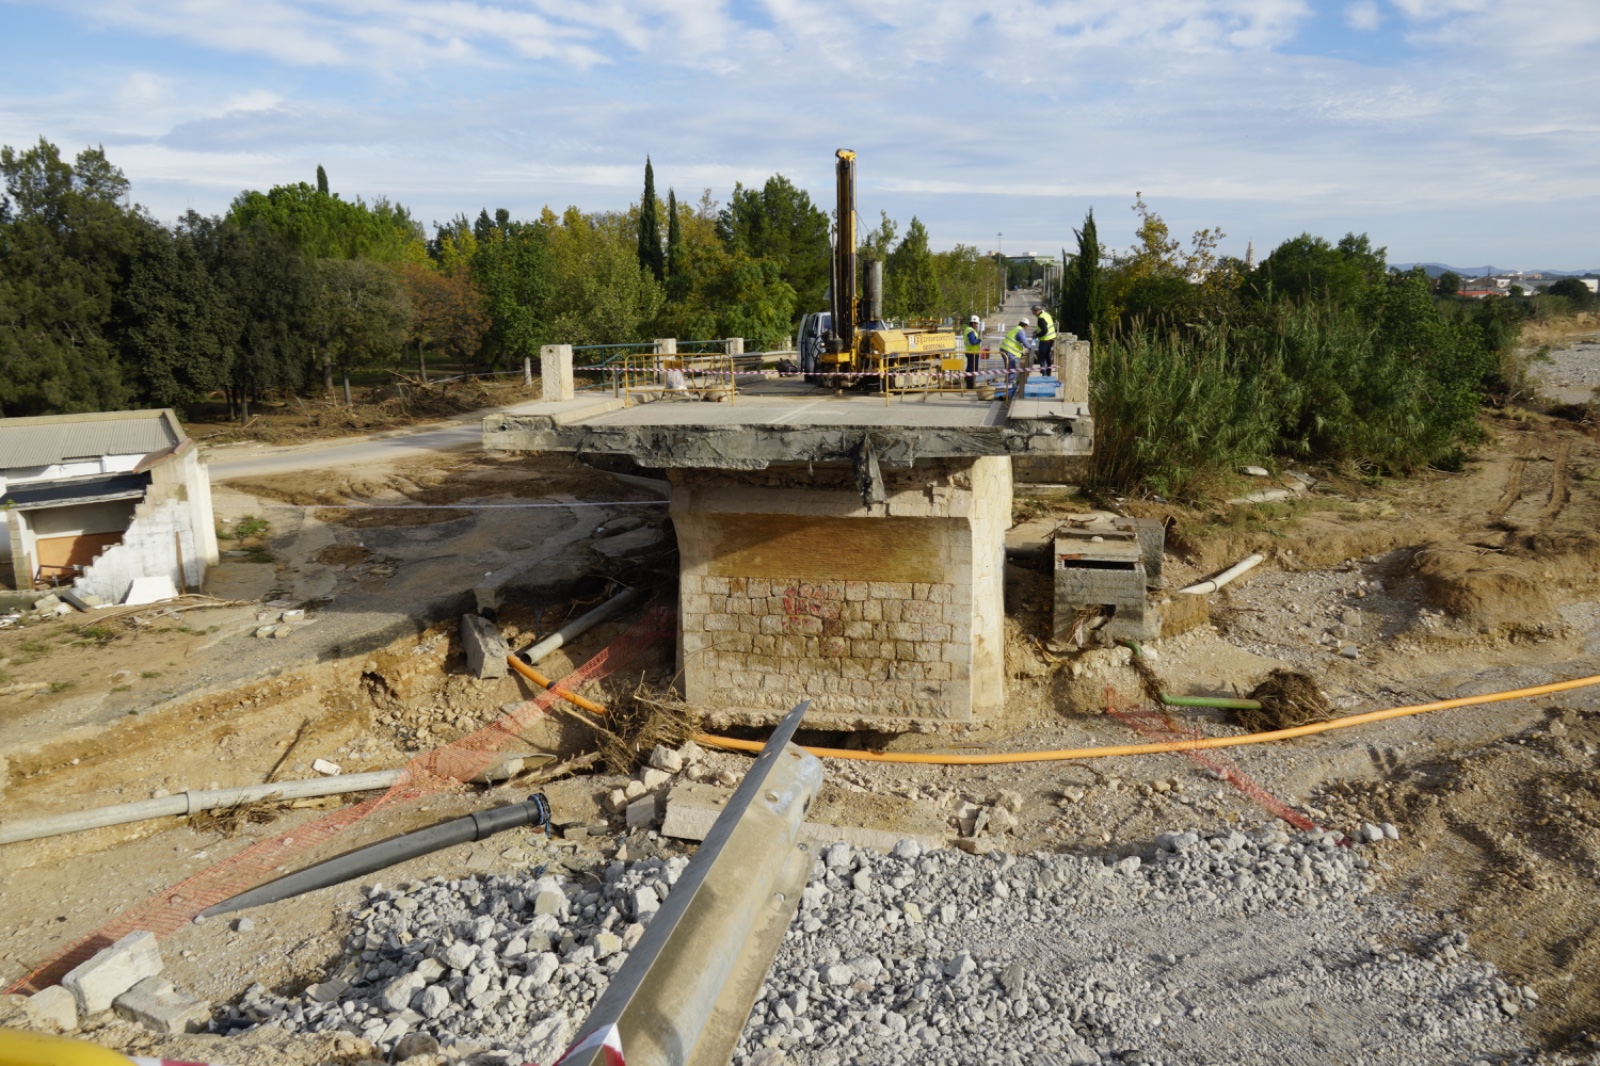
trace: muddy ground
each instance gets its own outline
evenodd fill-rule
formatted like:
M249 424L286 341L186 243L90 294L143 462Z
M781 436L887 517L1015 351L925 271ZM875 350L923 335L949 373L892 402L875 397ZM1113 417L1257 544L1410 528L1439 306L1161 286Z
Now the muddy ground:
M13 683L54 685L0 698L3 822L185 790L307 777L316 758L353 771L401 766L415 753L459 739L533 694L519 678L479 681L466 675L453 619L485 594L501 598L500 621L515 646L526 646L622 580L672 601L671 533L658 497L567 461L463 454L359 472L328 471L217 486L217 515L229 531L264 518L266 530L231 542L206 591L220 600L0 631L0 665ZM1264 824L1278 800L1320 825L1354 834L1364 822L1391 821L1401 830L1377 874L1427 921L1469 933L1473 949L1537 992L1540 1005L1522 1018L1534 1042L1556 1055L1587 1052L1600 1028L1600 914L1592 908L1600 862L1600 687L1426 714L1279 744L1214 752L975 768L830 762L823 806L845 821L958 835L961 805L1008 789L1025 797L1015 828L980 842L1012 850L1135 851L1164 829ZM1171 519L1165 577L1172 589L1258 551L1269 561L1206 602L1167 605L1168 635L1149 645L1151 665L1168 691L1217 696L1245 692L1274 667L1307 671L1341 714L1600 675L1600 430L1569 407L1560 418L1514 408L1484 417L1485 440L1467 469L1388 482L1349 471L1305 470L1317 485L1285 502L1199 511L1137 501L1098 501L1129 514ZM235 826L202 817L139 823L0 847L0 979L8 983L126 908L257 841L308 822L348 801L331 799L261 810ZM1140 713L1142 688L1125 648L1061 649L1050 644L1050 576L1021 563L1008 567L1007 715L944 733L857 739L888 751L1047 750L1241 732L1219 712L1183 712L1169 723ZM553 842L520 831L387 870L390 883L461 870L512 870L559 862L581 867L618 851L679 847L625 831L603 800L627 778L599 771L540 784L537 773L589 744L585 728L558 715L541 719L520 737L532 757L523 778L495 787L458 786L384 810L302 857L304 861L544 788L573 839ZM203 998L229 999L254 980L290 992L327 972L360 886L350 884L258 910L247 932L222 919L184 927L163 942L171 979ZM359 1062L361 1041L273 1043L191 1039L168 1048L232 1062ZM654 644L590 694L623 704L641 680L664 688L673 678L671 646ZM1018 517L1055 520L1093 506L1068 492L1018 490ZM543 664L558 677L618 639L631 618L595 630ZM159 1042L119 1022L87 1035L132 1050ZM286 608L304 607L285 635L259 636ZM701 775L741 769L743 756L711 755ZM1266 486L1241 476L1239 492Z

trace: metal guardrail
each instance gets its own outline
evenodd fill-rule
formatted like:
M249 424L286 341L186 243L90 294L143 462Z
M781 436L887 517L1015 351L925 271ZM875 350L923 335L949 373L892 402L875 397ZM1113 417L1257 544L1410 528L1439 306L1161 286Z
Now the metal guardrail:
M807 810L822 787L821 761L790 742L811 702L805 700L785 716L637 944L579 1031L579 1038L556 1066L601 1066L623 1059L631 1066L727 1066L780 943L798 907L814 856L798 838Z

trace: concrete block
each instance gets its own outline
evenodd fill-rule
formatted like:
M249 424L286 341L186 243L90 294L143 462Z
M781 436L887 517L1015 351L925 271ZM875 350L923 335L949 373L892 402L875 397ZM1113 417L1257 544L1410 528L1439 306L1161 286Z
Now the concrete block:
M630 830L651 828L655 824L657 813L657 801L655 796L647 795L634 801L628 806L626 818L627 826Z
M145 931L137 931L127 935L68 973L62 980L62 986L74 995L81 1015L91 1015L110 1009L115 999L142 980L160 974L163 966L155 935Z
M460 627L460 639L467 658L469 672L481 679L507 677L508 669L506 661L509 650L496 625L483 617L475 614L462 615Z
M164 1034L196 1033L204 1031L210 1020L210 1002L195 999L177 989L164 978L149 976L115 999L114 1008L119 1016L142 1025L153 1032Z
M73 994L62 986L57 985L48 987L29 997L24 1004L24 1010L34 1023L46 1027L51 1027L64 1032L75 1030L78 1025L78 1006Z
M674 774L682 771L685 764L684 758L677 750L658 744L653 749L648 760L649 766L669 774Z

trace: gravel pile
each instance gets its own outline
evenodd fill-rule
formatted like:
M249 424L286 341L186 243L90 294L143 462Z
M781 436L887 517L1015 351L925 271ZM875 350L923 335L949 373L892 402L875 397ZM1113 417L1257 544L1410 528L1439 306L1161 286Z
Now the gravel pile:
M1501 1062L1528 1057L1515 1017L1536 1002L1531 990L1510 986L1468 952L1464 935L1418 936L1403 907L1367 891L1367 856L1381 855L1386 833L1372 826L1353 848L1331 833L1288 834L1270 827L1248 834L1163 833L1141 856L1018 856L923 850L906 840L885 856L834 845L822 850L794 923L754 1009L735 1062L918 1063ZM480 877L374 890L356 920L344 968L292 1000L253 987L230 1011L225 1028L273 1025L296 1031L343 1030L372 1039L386 1053L438 1043L491 1060L550 1062L562 1051L687 863L678 858L612 863L589 879Z

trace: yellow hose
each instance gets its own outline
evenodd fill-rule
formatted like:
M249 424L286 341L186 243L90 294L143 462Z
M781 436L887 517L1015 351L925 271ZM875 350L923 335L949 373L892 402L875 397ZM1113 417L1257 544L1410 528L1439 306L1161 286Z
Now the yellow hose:
M1057 761L1189 751L1270 743L1433 711L1546 695L1600 684L1600 674L1583 678L1507 691L1373 711L1285 729L1243 735L1179 741L1028 752L980 754L941 753L879 753L829 748L805 747L816 757L875 762L939 765L989 765ZM593 713L605 715L604 707L555 687L553 682L513 657L507 660L520 673L542 687ZM765 743L698 733L692 738L699 744L737 751L760 752Z

